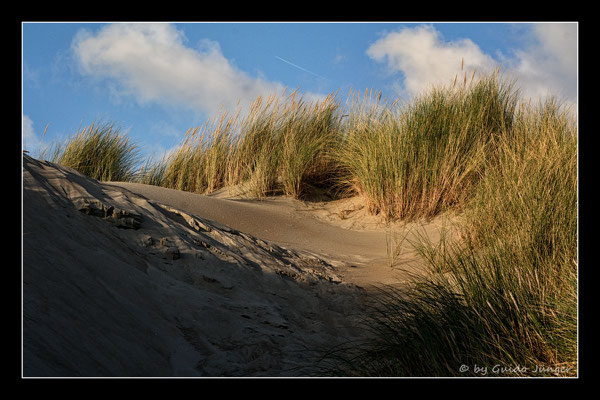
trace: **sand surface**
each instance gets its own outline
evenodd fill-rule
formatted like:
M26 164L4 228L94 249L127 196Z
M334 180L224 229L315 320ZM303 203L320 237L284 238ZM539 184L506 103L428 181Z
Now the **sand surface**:
M347 282L351 282L368 289L369 285L387 285L405 282L414 273L419 271L422 263L411 244L419 237L424 235L433 241L439 240L439 232L444 223L443 216L432 221L406 224L384 222L381 217L369 215L358 197L334 201L307 202L281 196L258 199L241 198L231 194L226 188L209 195L203 195L154 186L128 182L112 182L108 184L127 189L136 194L190 213L285 247L309 251L327 260L336 267L336 272ZM390 264L393 250L397 251L391 268Z
M69 169L23 156L23 376L109 376L132 377L215 376L300 376L313 373L310 368L319 350L364 337L364 332L357 328L357 318L369 300L371 284L400 284L407 278L401 268L418 269L419 259L408 249L396 258L396 269L389 268L386 244L391 229L363 212L355 199L324 203L306 203L282 197L260 201L235 198L222 191L211 197L133 183L101 183ZM422 228L435 239L438 222L434 221Z

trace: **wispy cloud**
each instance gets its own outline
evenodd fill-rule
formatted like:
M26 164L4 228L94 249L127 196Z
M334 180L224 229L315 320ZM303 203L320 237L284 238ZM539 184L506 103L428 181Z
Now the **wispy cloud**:
M34 124L30 117L24 114L22 116L22 146L23 150L27 150L30 154L34 156L38 154L42 143L41 139L35 131L34 128Z
M28 85L34 88L40 88L40 74L38 70L31 68L28 64L24 62L23 65L23 83Z
M259 77L253 77L239 69L224 56L217 42L205 40L198 49L186 46L184 34L171 24L123 24L119 23L105 26L95 34L88 31L80 31L72 43L72 49L82 74L101 79L108 79L108 87L119 96L131 96L141 103L152 102L170 106L184 107L201 112L212 114L222 106L226 109L235 109L238 103L242 106L246 105L259 95L282 92L284 87L281 83L269 81Z

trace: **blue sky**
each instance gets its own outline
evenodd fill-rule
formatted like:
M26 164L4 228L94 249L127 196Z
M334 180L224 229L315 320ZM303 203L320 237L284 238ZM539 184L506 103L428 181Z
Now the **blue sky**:
M342 102L351 88L380 90L389 98L411 99L432 84L449 82L460 71L462 59L464 71L491 71L500 66L503 74L516 78L524 98L540 99L551 93L569 104L577 105L578 23L294 23L22 23L22 103L24 147L35 156L39 147L72 135L82 126L101 119L115 123L139 145L142 154L159 156L178 145L189 128L201 125L222 106L229 111L248 104L258 96L299 88L305 99L317 100L339 89L338 97Z

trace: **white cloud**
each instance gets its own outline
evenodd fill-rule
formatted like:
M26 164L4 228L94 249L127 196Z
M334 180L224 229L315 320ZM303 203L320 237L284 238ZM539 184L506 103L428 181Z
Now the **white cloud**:
M237 68L223 54L217 42L206 40L202 41L197 49L186 47L184 34L169 24L141 24L115 24L107 25L95 34L85 31L80 31L73 42L72 47L82 73L99 78L109 78L109 86L118 96L131 95L140 103L153 102L163 105L183 106L200 112L212 114L222 106L226 109L233 110L239 101L241 106L246 106L259 95L282 92L284 88L282 84L268 81L259 77L252 77Z
M561 99L574 104L577 97L577 25L573 23L540 23L532 25L531 34L532 43L525 48L517 51L512 59L503 60L507 66L514 74L518 80L518 84L524 97L535 99L551 94L557 96Z
M378 40L368 48L367 53L374 60L386 63L392 74L402 73L404 81L394 83L400 95L417 95L430 85L450 82L460 70L461 59L464 59L464 69L469 76L474 68L481 72L491 72L501 65L503 70L510 78L515 78L523 96L537 100L549 94L555 95L568 103L575 103L577 90L577 26L573 23L541 23L533 24L530 31L523 38L523 43L530 43L524 49L514 51L514 55L497 60L485 53L471 39L463 39L451 42L445 41L441 34L431 26L427 25L404 29L390 33Z
M33 122L29 116L22 114L22 144L23 150L29 151L30 155L36 154L40 148L41 144L41 140L35 132L33 125Z
M463 72L470 75L475 67L480 70L494 70L498 65L492 57L483 53L479 47L469 39L464 39L452 42L445 42L441 34L428 24L414 28L405 28L397 32L390 33L378 40L368 48L367 54L372 58L380 62L386 61L391 73L402 72L404 76L403 89L402 95L416 95L427 89L430 85L439 84L448 84L456 75L461 73L461 60L463 64Z

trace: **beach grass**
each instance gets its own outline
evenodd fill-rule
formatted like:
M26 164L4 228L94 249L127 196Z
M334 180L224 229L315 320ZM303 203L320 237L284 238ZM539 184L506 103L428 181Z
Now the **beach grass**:
M127 136L121 132L121 128L115 124L110 122L94 121L94 122L78 130L72 137L44 148L39 158L46 158L55 163L72 168L88 176L101 181L129 181L135 179L136 175L135 171L140 159L138 146L133 144Z
M251 106L248 114L242 118L237 114L231 117L225 112L202 127L189 130L182 145L167 161L167 167L161 186L200 193L210 193L226 186L243 185L248 196L260 198L279 192L300 199L312 185L323 184L324 177L329 173L327 154L338 133L337 103L333 94L319 101L309 102L300 97L296 91L288 95L264 97L258 97Z
M381 92L366 91L362 94L352 92L346 105L337 100L337 92L318 100L307 101L296 92L256 98L245 117L238 114L231 116L222 111L203 126L189 129L178 151L170 156L161 186L201 193L210 193L226 186L243 186L248 196L260 198L274 194L283 194L299 199L308 195L315 187L326 188L334 198L357 194L362 196L370 212L382 215L386 220L429 218L450 207L460 206L475 183L492 144L494 135L511 124L518 96L511 83L504 81L496 73L467 81L465 76L464 84L434 88L408 104L381 100Z
M433 243L424 235L412 243L427 263L428 272L415 278L413 283L404 288L382 287L369 314L365 316L365 326L371 338L363 343L355 343L329 352L321 361L329 373L336 375L375 376L577 376L578 271L577 250L577 131L571 115L551 100L534 107L525 105L515 112L513 121L494 136L494 153L487 160L471 196L463 208L461 222L456 225L460 239L450 239L452 235L442 235L441 243Z
M493 136L510 124L516 102L516 95L510 84L502 81L494 74L461 86L435 87L406 105L397 103L383 104L366 95L353 104L336 157L346 174L341 178L346 180L346 185L363 197L370 211L375 214L380 213L388 220L403 219L429 218L454 205L460 205L467 196L477 178Z
M168 158L165 156L157 160L153 156L149 156L141 165L135 178L134 181L138 183L146 184L150 185L159 186L164 182L165 176L168 166Z
M230 147L230 138L235 129L237 121L237 115L231 115L222 109L217 115L200 127L189 129L182 144L166 158L163 165L164 169L159 185L179 190L200 193L209 193L224 186Z

